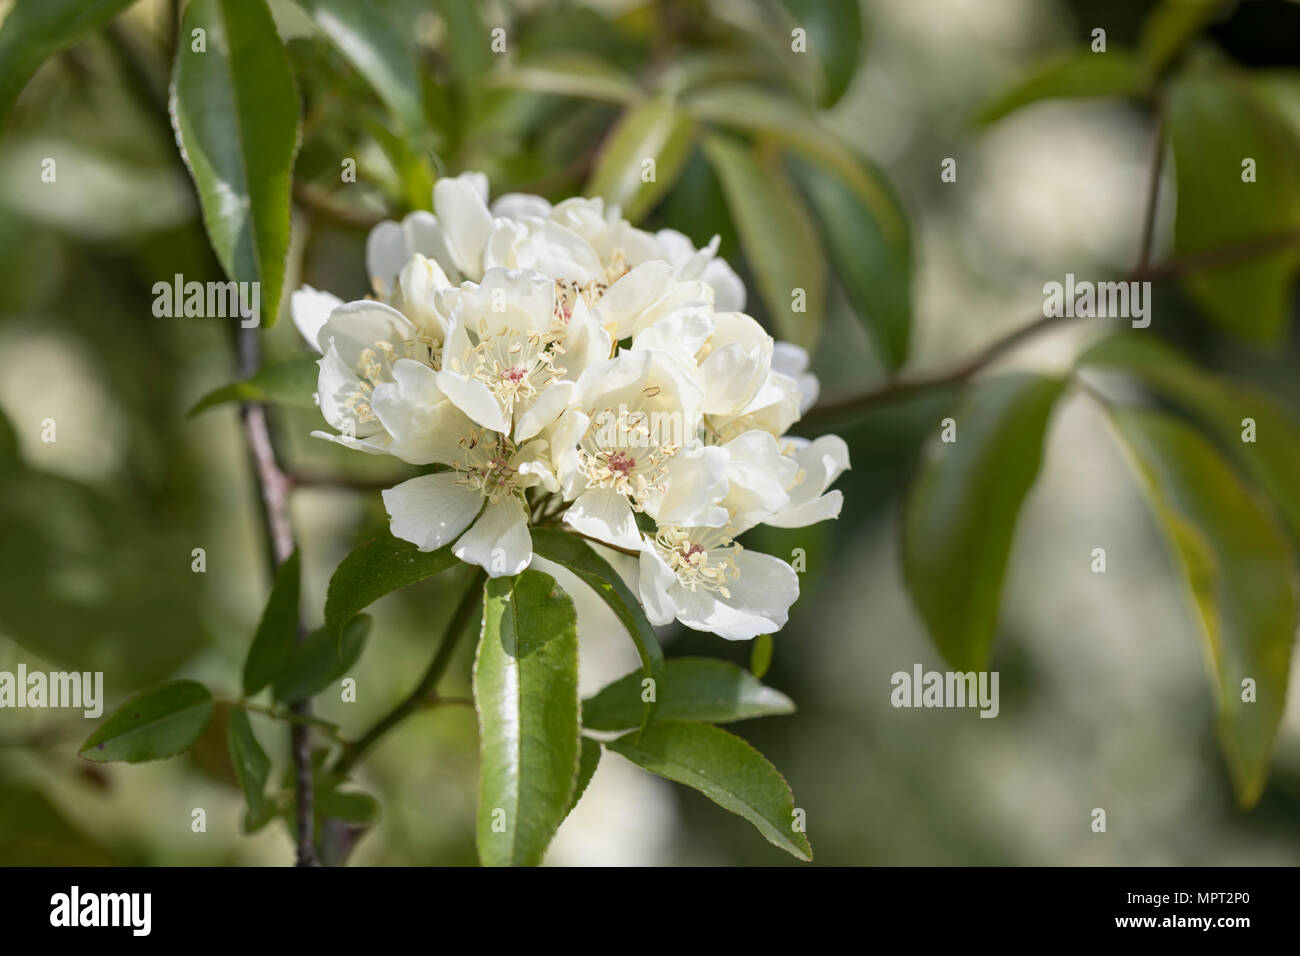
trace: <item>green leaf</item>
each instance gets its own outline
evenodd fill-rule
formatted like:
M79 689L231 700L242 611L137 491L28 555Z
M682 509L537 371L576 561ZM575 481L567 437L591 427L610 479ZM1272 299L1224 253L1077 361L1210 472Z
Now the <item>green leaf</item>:
M705 151L719 177L737 227L739 238L778 337L811 350L818 339L824 315L825 264L816 230L799 195L785 175L775 154L764 154L735 140L711 135L704 142ZM795 289L804 290L804 312L794 312Z
M485 588L484 624L473 671L474 698L479 717L481 762L477 836L478 854L483 865L538 865L575 792L580 753L577 619L573 603L549 575L528 569L516 577L489 578Z
M1120 410L1113 415L1120 433L1134 453L1152 497L1154 509L1181 564L1206 641L1207 655L1219 705L1219 736L1239 802L1247 808L1257 802L1267 780L1270 750L1284 709L1292 643L1298 622L1294 554L1268 510L1252 495L1214 448L1188 425L1164 414L1142 410ZM1256 700L1243 701L1245 679L1254 681Z
M956 441L945 443L937 433L925 451L905 502L902 526L902 558L904 575L913 600L939 650L950 663L962 671L983 669L988 661L995 629L1002 585L1019 509L1038 472L1048 419L1065 383L1033 375L1006 375L977 384L953 415Z
M424 133L426 126L422 86L414 31L399 32L388 5L375 3L359 4L352 0L298 0L329 40L366 79L404 129L408 137L417 138Z
M532 535L534 553L566 568L591 588L619 618L633 641L641 660L643 677L657 680L664 666L663 653L655 632L645 615L642 606L618 573L585 542L571 534L552 528L533 528ZM654 701L642 705L641 726L649 725L657 705Z
M300 581L300 554L296 549L277 571L273 586L245 661L243 672L243 692L247 697L255 694L268 685L284 667L292 655L296 641L299 621Z
M494 73L490 79L495 85L537 93L573 97L627 105L640 97L640 91L630 76L595 56L571 51L563 53L529 60L513 68Z
M773 658L774 642L771 634L760 635L754 640L751 651L750 670L756 680L761 680L769 669Z
M245 819L244 832L251 832L250 824L267 817L265 790L270 770L270 761L254 734L247 712L237 707L229 713L227 729L230 757L240 786L245 796L248 810Z
M1106 338L1079 358L1080 367L1126 372L1195 419L1216 439L1218 446L1243 465L1253 478L1271 495L1296 541L1300 541L1300 427L1284 407L1265 392L1218 378L1195 366L1178 352L1146 334L1122 333ZM1253 420L1255 427L1254 441L1243 441L1244 420Z
M657 719L693 721L708 723L725 723L769 715L793 713L795 709L793 702L781 692L761 684L753 674L729 662L708 658L686 657L669 659L654 687L658 702ZM639 725L642 711L643 678L640 671L635 671L608 685L583 703L582 718L585 729L604 731L622 730Z
M820 106L829 107L835 104L847 89L857 69L860 53L861 28L859 5L855 2L827 2L823 0L783 0L795 23L806 31L807 50L814 58L820 69L820 77L818 101Z
M1168 119L1178 183L1174 241L1174 256L1184 257L1300 229L1300 140L1276 111L1241 82L1229 74L1183 73L1172 82L1168 103ZM1277 251L1218 268L1198 268L1183 280L1188 290L1216 324L1246 340L1267 345L1277 341L1285 329L1300 258L1300 230L1296 241ZM1255 160L1257 182L1243 182L1243 160Z
M995 122L1021 107L1047 99L1066 98L1114 97L1136 98L1144 95L1148 87L1149 77L1144 64L1130 52L1111 47L1104 54L1087 51L1077 52L1039 67L980 111L975 121L982 124Z
M0 25L0 133L5 130L14 103L30 78L45 59L97 31L130 4L133 0L40 0L13 4Z
M683 107L699 120L752 134L763 140L783 145L833 170L867 202L886 223L890 198L873 179L874 174L841 138L822 124L815 113L799 102L754 86L730 84L712 87L693 93L684 100ZM886 229L893 236L896 224L887 224ZM906 223L899 221L897 228L906 229Z
M395 538L386 528L377 538L357 548L342 561L329 582L325 607L325 627L337 635L351 618L378 599L394 591L433 576L458 563L449 545L432 552L421 552L415 544Z
M295 646L287 662L273 679L273 692L275 699L287 703L308 699L343 676L357 661L363 652L372 622L368 615L352 617L343 627L341 635L337 635L328 628L321 628L311 633L302 643Z
M184 157L195 182L209 239L226 273L237 282L260 282L260 316L263 326L272 327L278 315L290 235L290 203L292 170L300 134L299 101L291 67L265 0L193 0L185 7L171 93L172 119ZM193 50L192 31L202 28L206 33L206 53Z
M190 680L179 680L144 692L130 699L115 711L84 743L79 752L81 756L96 762L121 761L136 763L166 758L183 752L200 736L212 713L214 700L205 686Z
M1140 46L1141 56L1152 75L1159 75L1174 61L1194 36L1202 30L1213 16L1225 7L1221 0L1162 0L1148 16L1143 25Z
M650 772L694 788L724 808L747 819L773 844L804 861L812 860L812 850L805 834L794 829L796 818L793 796L785 779L766 758L744 740L716 727L694 723L664 721L657 722L640 735L630 733L606 746Z
M565 819L574 809L585 792L597 768L602 755L603 749L599 742L584 736L581 740L581 746L578 771L573 794L564 815Z
M316 408L315 397L319 375L318 358L310 355L302 355L280 362L264 366L248 379L227 384L208 393L199 400L187 414L192 417L207 409L229 402L248 402L271 403L289 407L308 409Z
M911 243L904 209L882 177L876 176L877 190L867 197L851 187L831 170L794 155L787 161L796 182L801 186L813 209L836 274L864 325L878 355L891 371L903 365L908 353L912 312L912 262Z
M691 147L693 126L691 118L677 109L670 99L661 98L642 102L629 108L611 131L598 156L592 177L587 186L587 195L603 197L607 202L619 204L625 217L634 223L639 221L673 185L685 165ZM654 180L643 182L643 164L647 159L654 161Z

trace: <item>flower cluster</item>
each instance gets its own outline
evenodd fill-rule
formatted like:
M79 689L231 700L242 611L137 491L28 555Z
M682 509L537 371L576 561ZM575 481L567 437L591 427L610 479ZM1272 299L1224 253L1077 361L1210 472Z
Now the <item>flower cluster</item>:
M736 537L758 524L796 528L839 515L842 494L827 489L848 466L847 447L833 434L810 441L785 435L817 395L804 350L772 339L744 309L745 287L711 244L699 250L680 232L638 230L598 199L573 198L554 205L536 196L509 193L489 205L486 176L468 173L436 183L433 214L421 211L374 228L366 245L375 298L348 303L306 286L292 296L293 319L306 340L321 352L318 398L323 416L336 433L313 433L358 450L437 468L382 493L394 535L428 551L450 545L456 555L495 576L518 574L533 560L530 525L559 522L580 535L638 558L640 599L652 624L680 623L734 640L780 630L798 593L798 577L786 561L742 547Z

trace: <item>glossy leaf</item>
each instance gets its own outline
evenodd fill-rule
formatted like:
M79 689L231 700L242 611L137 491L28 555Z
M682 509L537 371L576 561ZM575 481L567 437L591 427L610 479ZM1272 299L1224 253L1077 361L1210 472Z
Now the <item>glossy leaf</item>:
M4 131L13 105L27 82L46 58L70 46L104 26L115 16L131 4L132 0L37 0L11 5L7 15L0 23L0 134Z
M240 787L244 794L248 809L244 831L249 832L249 823L260 820L267 815L265 789L270 770L270 760L255 736L247 712L236 707L229 713L227 728L230 758Z
M1078 359L1081 367L1128 373L1197 420L1229 455L1242 463L1254 479L1272 496L1296 541L1300 541L1300 425L1286 409L1265 392L1237 383L1223 380L1197 367L1175 350L1146 334L1122 333L1103 340ZM1249 420L1254 425L1253 441L1242 440Z
M483 865L536 865L541 863L545 850L568 809L576 787L580 753L577 619L573 603L548 574L528 569L516 577L489 579L486 585L484 623L473 672L474 697L479 716L481 761L477 837L479 856Z
M213 712L213 699L206 687L194 681L180 680L148 690L130 699L120 707L88 738L79 751L81 756L96 762L121 761L132 763L156 760L176 755L190 746L202 732Z
M315 356L305 355L264 366L248 379L227 384L208 393L195 404L188 414L193 416L212 407L231 402L259 402L306 409L316 408L315 397L319 375L318 361Z
M657 719L720 723L795 712L794 703L784 694L763 684L750 672L726 661L699 657L669 659L654 687L658 702ZM582 704L583 725L587 729L605 731L622 730L639 725L643 709L644 679L640 671L635 671L608 685Z
M588 195L603 197L607 202L621 205L625 218L637 223L674 184L688 157L692 140L692 121L667 98L643 101L629 108L613 129L600 152L587 191ZM647 161L653 161L653 168L648 170ZM650 182L645 181L648 175L654 175Z
M943 442L938 430L924 452L906 499L902 524L902 560L905 579L915 605L941 653L959 671L983 669L988 661L997 619L1003 581L1019 509L1038 473L1048 420L1064 382L1032 375L999 376L976 385L953 414L956 441Z
M1300 139L1271 107L1232 76L1185 72L1172 83L1169 97L1168 120L1178 184L1174 255L1182 258L1294 230L1297 240L1280 250L1229 265L1199 268L1185 278L1185 285L1215 324L1249 341L1265 344L1277 341L1285 328L1300 259ZM1256 182L1243 182L1243 159L1254 159Z
M705 150L720 179L740 237L740 241L778 337L811 350L818 338L824 315L825 263L816 229L800 197L773 154L766 154L732 139L711 135L705 142ZM802 311L796 312L796 290L803 290Z
M818 102L821 107L833 106L846 91L857 69L860 53L861 31L859 4L855 2L827 2L823 0L782 0L795 24L805 31L808 53L814 57L820 71Z
M1257 803L1267 778L1270 751L1284 709L1292 644L1297 626L1296 568L1292 549L1268 511L1206 440L1185 423L1162 413L1123 409L1114 414L1120 433L1133 452L1152 497L1153 507L1182 568L1206 641L1207 655L1219 703L1219 735L1238 799L1244 807ZM1245 680L1254 682L1255 700L1243 701Z
M292 71L265 0L193 0L185 7L171 93L172 119L184 157L195 181L208 237L226 273L237 282L260 282L260 317L263 327L273 326L278 314L290 236L290 202L292 171L299 140L299 99ZM196 51L190 38L195 29L205 30L205 52Z
M657 678L664 665L663 653L655 632L649 622L639 601L616 571L585 542L572 535L556 529L534 528L532 532L534 552L539 556L563 566L576 575L600 597L619 619L633 641L641 661L643 678ZM642 704L641 726L646 726L652 718L656 705L653 701Z
M415 544L395 538L386 528L377 538L357 548L342 561L329 581L325 609L325 629L337 634L351 618L378 599L394 591L433 576L455 565L459 561L451 552L452 545L430 552L421 552Z
M425 128L424 103L414 31L400 32L385 5L380 3L357 4L351 0L298 0L329 40L367 80L410 137L420 136Z
M1111 47L1105 53L1095 53L1090 50L1078 52L1039 67L999 96L978 114L976 121L980 123L992 123L1027 105L1048 99L1069 98L1114 97L1134 98L1144 95L1148 85L1148 74L1142 62L1130 52Z
M601 744L597 741L584 736L581 740L579 764L574 791L568 807L565 813L565 819L572 812L585 792L598 767L603 751Z
M796 817L793 796L785 779L765 757L745 741L719 728L702 724L660 720L641 734L631 733L606 746L650 772L696 789L722 807L747 819L773 844L804 861L812 860L812 850L805 834L795 829Z
M498 85L532 92L625 104L634 101L640 94L635 82L623 72L602 60L590 55L567 51L563 54L529 60L512 68L492 75L492 81Z
M273 682L273 694L277 700L288 703L310 698L345 675L362 655L371 626L371 618L365 614L349 619L338 636L325 627L314 631L300 644L296 645L284 666L275 676Z
M246 697L255 694L268 685L284 667L292 655L297 636L299 617L301 562L299 553L296 549L277 571L273 586L245 661L243 672L243 690Z
M832 170L798 156L791 156L788 164L795 179L810 202L827 249L833 269L863 323L876 351L888 369L895 370L905 362L908 352L912 314L912 251L906 216L900 201L885 185L884 177L875 177L880 188L868 196L852 188Z

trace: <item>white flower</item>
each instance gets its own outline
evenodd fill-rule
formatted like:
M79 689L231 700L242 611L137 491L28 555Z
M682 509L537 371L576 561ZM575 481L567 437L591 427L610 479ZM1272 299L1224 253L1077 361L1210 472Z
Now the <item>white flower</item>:
M306 285L292 295L293 320L305 340L321 354L317 401L335 433L312 433L353 448L434 470L383 492L393 534L425 551L445 547L494 576L518 574L533 561L531 522L555 523L626 555L650 621L659 626L674 621L739 641L781 629L800 588L794 569L778 558L747 550L736 538L759 523L792 528L839 516L843 495L828 488L849 465L847 446L834 435L810 441L785 434L815 400L818 386L803 349L775 341L744 309L744 287L717 253L718 239L699 250L680 232L638 230L600 199L575 198L553 205L540 197L507 193L489 206L486 176L467 173L435 184L434 209L375 227L367 241L367 264L377 299L346 303Z
M729 640L745 640L781 629L787 621L789 609L799 595L798 577L790 566L776 557L746 550L729 536L726 529L661 526L653 537L647 535L640 559L639 592L650 622L661 626L675 619L693 629L713 632Z

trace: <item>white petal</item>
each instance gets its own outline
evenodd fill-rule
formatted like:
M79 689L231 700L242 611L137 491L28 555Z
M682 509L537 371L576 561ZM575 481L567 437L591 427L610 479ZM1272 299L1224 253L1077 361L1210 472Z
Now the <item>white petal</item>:
M838 490L833 490L808 502L787 508L765 519L763 523L771 526L785 528L800 528L826 520L838 518L842 507L842 493Z
M539 196L520 193L506 193L498 197L491 205L491 212L494 218L505 218L518 219L526 217L545 218L552 210L550 202Z
M677 617L677 608L670 593L673 588L680 590L676 577L666 563L658 554L653 545L647 544L640 553L639 564L638 590L647 618L652 625L661 626L671 623Z
M356 368L365 349L374 349L377 342L396 343L416 338L416 328L411 321L391 306L373 300L359 300L341 305L335 308L318 334L319 343L324 351L335 346L342 361L350 368Z
M445 369L436 373L438 386L446 396L470 418L484 427L505 434L509 434L509 427L500 404L490 390L480 381L468 379L456 373Z
M327 440L351 449L374 455L389 454L390 436L382 431L377 432L372 436L362 439L358 439L342 434L336 434L315 430L310 433L311 437Z
M730 487L726 505L735 515L735 524L746 528L787 507L790 503L789 486L795 482L799 467L793 459L783 455L776 439L767 432L752 430L744 433L723 446L730 456L728 471Z
M524 410L517 417L514 440L519 443L534 437L558 418L570 403L576 388L575 383L570 381L559 381L549 386Z
M322 415L331 426L354 437L365 438L382 430L382 424L377 420L358 423L351 403L360 389L360 381L350 367L340 357L336 348L332 344L317 363L319 368L317 396Z
M291 313L294 324L305 341L319 353L324 351L319 344L317 336L334 309L343 304L342 300L328 292L316 290L307 284L291 295Z
M575 501L565 514L565 522L580 533L615 546L634 550L641 548L641 534L637 528L634 513L626 497L610 489L597 488L586 491Z
M483 567L491 577L514 575L524 570L532 559L531 538L527 525L527 514L520 499L510 496L493 505L489 503L472 527L456 543L453 552L461 560Z
M668 488L653 513L659 523L696 527L718 527L728 523L728 512L717 504L728 494L728 453L721 447L705 446L692 451L681 452L670 461L666 470Z
M456 266L468 279L477 280L482 274L483 251L493 227L493 220L486 206L486 200L479 189L478 180L470 179L463 175L455 178L444 177L436 182L434 188L434 202L442 232L450 254Z
M390 528L394 536L413 543L422 551L432 551L444 546L456 539L474 519L485 501L480 493L459 483L457 474L447 472L416 477L381 493L391 520Z
M746 290L743 282L726 261L716 257L706 266L701 279L715 291L715 308L720 311L743 311L746 303Z
M734 557L740 573L737 578L728 582L729 597L703 589L692 592L678 586L672 594L678 606L678 620L695 629L713 632L728 640L749 640L762 634L776 632L786 625L789 608L799 596L798 576L788 564L771 556L751 551L742 551Z
M668 263L652 259L637 266L613 283L597 303L596 320L618 340L637 332L637 323L647 308L663 298L673 285L673 268Z

